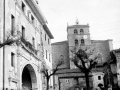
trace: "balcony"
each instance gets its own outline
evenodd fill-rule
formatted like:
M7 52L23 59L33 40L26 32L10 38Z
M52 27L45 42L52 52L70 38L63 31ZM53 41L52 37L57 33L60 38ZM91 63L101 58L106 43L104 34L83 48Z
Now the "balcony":
M23 38L21 38L21 40L24 44L29 50L37 55L37 51L33 45L28 41Z

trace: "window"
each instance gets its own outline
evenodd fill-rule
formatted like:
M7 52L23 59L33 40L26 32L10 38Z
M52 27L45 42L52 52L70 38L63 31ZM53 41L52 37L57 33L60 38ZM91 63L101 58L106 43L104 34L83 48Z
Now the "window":
M39 4L38 1L39 0L36 0L36 3Z
M66 79L65 82L68 83L70 82L69 79Z
M77 45L78 44L78 40L76 38L75 40L75 45Z
M49 37L48 39L48 45L49 43Z
M14 67L15 65L14 61L15 57L15 55L12 51L11 53L11 66Z
M15 18L12 14L11 17L11 34L13 37L14 33L15 22Z
M84 34L83 29L80 29L80 34Z
M101 80L101 76L98 76L98 80Z
M25 5L22 1L22 10L25 14Z
M27 16L29 20L30 18L30 13L31 13L29 9L27 12Z
M47 58L47 49L46 51L46 60Z
M45 35L45 42L46 40L46 33Z
M49 55L49 63L50 61L50 53Z
M35 48L35 39L36 38L32 37L32 43Z
M81 39L81 44L84 45L84 39Z
M76 28L74 31L74 34L77 34L78 33Z
M33 24L35 25L35 19L31 14L31 19Z
M26 39L25 38L25 29L23 25L22 27L22 38Z

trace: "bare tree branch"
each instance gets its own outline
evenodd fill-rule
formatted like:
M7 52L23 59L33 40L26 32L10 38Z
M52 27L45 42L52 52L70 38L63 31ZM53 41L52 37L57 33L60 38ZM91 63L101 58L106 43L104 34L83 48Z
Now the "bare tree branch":
M21 38L20 32L17 32L17 35L13 36L12 37L11 33L8 33L7 37L6 35L6 40L2 43L0 43L0 48L6 45L10 45L14 43L19 41Z
M45 75L47 82L47 89L45 90L48 90L49 86L49 80L51 76L55 74L58 70L58 67L62 65L63 63L64 65L64 61L61 60L57 62L55 70L54 68L51 74L49 74L49 70L47 68L43 67L41 70L41 72Z
M88 69L89 73L93 67L98 63L93 60L91 60L90 63L90 67Z
M73 52L71 53L75 54L75 58L74 56L72 60L76 67L78 67L80 71L84 73L85 75L86 80L87 90L89 90L89 74L92 68L97 64L97 60L99 57L95 51L95 49L89 50L89 51L88 53L87 48L84 50L83 50L80 48L77 52ZM80 63L81 61L81 65Z
M73 60L73 62L83 73L84 71L84 67L82 65L78 65L78 61L77 60Z
M58 72L58 67L62 65L63 64L65 63L62 61L58 61L58 62L55 69L53 69L53 72L49 75L51 76L55 74L56 72L57 70Z
M84 50L81 49L80 48L76 54L77 58L76 59L78 58L81 62L83 67L84 67L85 70L86 68L85 63L86 61L84 60L88 59L88 55L87 54ZM77 63L76 62L76 64L77 64Z

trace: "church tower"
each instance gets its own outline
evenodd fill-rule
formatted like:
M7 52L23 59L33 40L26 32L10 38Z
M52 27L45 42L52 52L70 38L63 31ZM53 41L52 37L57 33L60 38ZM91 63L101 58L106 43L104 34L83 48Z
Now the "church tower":
M89 29L89 25L88 24L86 25L79 25L79 21L77 20L76 19L76 24L74 25L67 26L67 36L69 48L69 52L70 66L71 69L76 67L74 65L72 61L71 63L71 59L73 58L73 55L74 57L73 50L74 52L79 51L77 50L81 48L84 49L91 46L91 43Z

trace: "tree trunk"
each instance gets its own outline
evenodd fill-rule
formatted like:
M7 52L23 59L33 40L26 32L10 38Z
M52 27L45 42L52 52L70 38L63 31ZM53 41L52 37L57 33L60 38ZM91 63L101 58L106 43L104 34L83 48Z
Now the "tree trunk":
M47 78L47 85L46 90L49 90L49 78Z
M86 90L90 90L89 79L89 73L87 72L85 73L86 85Z

